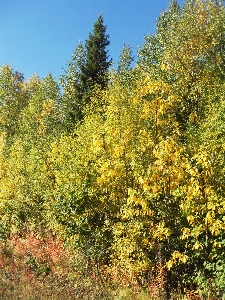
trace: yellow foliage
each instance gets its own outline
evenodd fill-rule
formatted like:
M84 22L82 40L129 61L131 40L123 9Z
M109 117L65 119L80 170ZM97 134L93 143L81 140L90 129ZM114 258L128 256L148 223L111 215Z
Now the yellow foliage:
M196 241L192 248L194 250L203 249L203 247L202 243L201 243L198 241Z
M156 225L154 229L153 238L159 241L162 240L166 239L170 236L171 232L170 228L167 228L165 224L165 222L158 222L160 223Z
M168 269L169 270L175 265L177 265L181 263L185 264L188 259L188 256L185 254L183 254L176 250L177 251L174 251L170 260L166 262L166 266Z
M189 228L183 228L183 233L181 237L181 239L185 239L184 240L189 238L191 236L191 232Z
M188 217L187 215L187 219L190 224L193 224L195 220L195 217L193 215L189 215Z

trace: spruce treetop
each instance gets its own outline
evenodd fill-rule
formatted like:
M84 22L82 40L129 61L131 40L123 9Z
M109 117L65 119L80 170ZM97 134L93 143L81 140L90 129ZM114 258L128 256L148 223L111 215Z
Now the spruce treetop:
M99 15L98 20L94 24L93 33L90 33L88 40L86 40L85 44L86 60L84 65L82 69L82 78L84 82L88 89L95 84L99 84L101 88L105 88L107 84L107 77L106 75L111 62L109 59L107 47L110 43L108 34L106 34L106 27L103 23L104 21L102 15Z

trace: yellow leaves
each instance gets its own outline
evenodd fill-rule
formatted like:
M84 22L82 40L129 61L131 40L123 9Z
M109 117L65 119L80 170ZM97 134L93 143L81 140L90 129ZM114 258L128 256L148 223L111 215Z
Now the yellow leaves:
M201 244L199 241L196 241L192 248L194 250L200 250L198 249L202 250L203 248L202 242Z
M43 118L42 120L41 118L40 123L38 130L38 134L42 136L44 136L46 134L47 128L47 127L44 123Z
M142 96L146 95L147 93L148 95L149 89L148 85L144 85L141 89L138 94L138 97L135 97L134 100L135 102L139 101L139 97Z
M102 151L103 143L103 142L102 138L96 135L93 136L92 147L93 153L97 153Z
M43 103L42 105L42 109L41 116L44 117L45 115L49 115L54 109L55 108L55 104L53 100L51 99L49 99L49 100Z
M183 232L181 238L183 240L187 239L191 236L191 232L189 228L183 228Z
M207 224L209 225L209 229L212 234L212 235L217 236L222 232L220 231L224 231L225 230L225 226L224 222L220 221L222 220L214 219L212 223L211 224Z
M219 215L220 214L224 214L224 212L225 212L223 207L219 207L218 210Z
M54 142L53 144L52 142L51 152L53 157L55 157L58 153L59 149L57 145L58 144Z
M127 191L129 196L132 196L130 197L134 196L135 191L131 188L128 188Z
M141 119L149 119L153 120L154 124L158 126L164 126L168 123L168 119L170 115L170 111L172 111L173 107L176 103L181 102L179 98L171 93L170 86L162 81L152 81L147 77L144 82L144 86L141 86L135 98L136 103L138 97L140 97L139 102L142 108L142 112ZM151 98L141 98L147 95L151 96ZM174 123L174 128L176 121L171 118Z
M168 260L170 261L166 262L166 266L169 271L173 266L174 264L172 260Z
M148 92L151 94L153 94L157 92L164 93L168 93L170 90L170 86L164 82L160 80L159 80L155 82L151 81L148 77L146 80L146 81L148 88Z
M159 224L155 225L154 229L151 230L154 230L153 236L153 240L154 239L159 241L164 240L168 238L170 236L171 232L170 228L166 227L166 225L164 221L160 221L162 222L159 222Z
M197 164L198 164L207 169L208 173L207 171L208 175L211 171L211 164L208 152L207 151L204 147L205 146L201 146L198 151L193 157L193 160L196 160Z
M207 212L205 219L205 223L209 225L212 225L214 221L214 213L212 211L208 211L210 212Z
M150 245L150 240L145 235L143 238L142 226L140 222L134 221L130 221L125 224L121 222L113 225L114 242L112 246L113 250L114 250L111 258L113 262L120 266L121 270L125 270L126 274L129 272L135 274L140 274L144 272L149 269L150 265L150 261L148 257L147 253L145 249Z
M183 148L178 146L175 141L171 139L161 140L153 149L154 160L149 168L149 172L144 176L139 176L138 181L142 187L144 192L147 194L149 198L154 198L157 194L161 195L162 194L175 197L180 196L183 194L181 187L182 184L185 179L184 167L186 163L186 159L182 156Z
M149 240L146 238L145 237L142 241L142 243L145 247L146 246L149 244Z
M190 114L189 119L193 122L197 122L198 121L198 117L196 112L194 112Z
M184 173L183 168L185 161L182 155L183 150L181 146L180 149L173 139L166 139L168 140L163 140L154 148L153 153L156 159L152 168L154 171L149 179L150 182L153 183L157 182L158 184L162 186L166 183L169 187L169 189L176 189L184 178Z
M174 251L171 258L167 263L166 261L166 266L168 269L169 270L175 265L177 265L181 263L185 264L188 259L188 256L185 254L183 254L178 251Z
M204 189L204 193L206 197L209 197L211 194L211 188L209 187L205 187ZM212 207L213 208L216 206Z
M195 220L195 217L193 215L189 215L188 217L187 215L187 219L190 224L193 224Z
M129 204L133 203L137 205L142 204L142 199L137 197L133 194L132 194L128 197L127 202Z
M170 87L168 84L161 80L156 81L152 81L148 76L140 83L140 87L138 87L137 95L134 99L135 102L138 102L140 97L147 95L156 95L160 97L160 96L164 95L164 96L168 94L170 91ZM166 68L166 66L162 66L165 68Z
M76 159L75 154L77 146L77 141L70 136L66 136L68 137L63 137L55 142L52 143L51 148L48 155L49 155L50 159L51 162L55 162L58 164L64 166L62 165L68 164L68 160L70 160L71 163L72 161L72 157L75 161Z
M178 251L174 251L173 256L172 254L172 258L173 260L178 259L181 261L179 262L185 263L186 262L188 257L186 256L188 255L182 254Z
M156 125L163 125L165 121L163 119L164 115L167 113L169 108L171 108L171 103L170 103L163 99L159 97L155 97L151 102L147 101L143 104L143 112L141 118L144 119L154 119Z
M123 145L119 145L115 147L113 151L113 155L117 158L121 157L122 156L123 156L125 148L125 146Z
M151 112L152 108L151 102L147 102L143 104L143 110L142 119L147 119L151 116Z
M124 172L114 169L109 169L111 170L106 170L102 173L100 177L97 178L97 182L101 185L103 185L112 181L116 178L117 179L124 176Z
M187 186L187 192L186 197L188 201L192 200L193 199L200 198L202 194L201 195L200 185L199 187L199 182L196 180L191 180L191 185Z
M216 248L221 248L222 246L221 242L214 241L213 244L213 246L211 247Z
M128 193L127 204L125 208L124 209L124 213L126 218L132 218L135 216L151 216L154 214L153 212L148 206L147 200L141 197L136 196L135 194L136 192L132 188L128 188ZM136 209L137 205L139 209Z
M120 214L121 220L126 220L133 219L135 217L139 217L139 211L138 211L134 208L127 206L129 207L124 207L123 210L121 210Z
M2 155L3 152L5 147L6 139L6 133L5 132L1 132L0 137L0 154Z
M118 129L113 127L112 125L108 124L106 124L105 129L106 133L110 135L112 137L116 137L118 134Z
M169 68L168 64L164 63L162 63L161 66L161 70L164 71L168 70Z
M6 141L6 137L5 133L2 133L0 136L0 180L3 176L5 171L5 160L4 153Z

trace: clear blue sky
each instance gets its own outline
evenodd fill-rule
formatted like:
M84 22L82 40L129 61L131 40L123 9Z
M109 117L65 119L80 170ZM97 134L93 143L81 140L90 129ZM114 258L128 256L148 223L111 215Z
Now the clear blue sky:
M130 44L135 55L137 51L137 46L143 44L145 35L155 32L155 22L161 11L168 8L169 0L0 0L0 66L7 63L11 65L14 69L23 73L26 79L36 72L41 78L51 72L56 79L63 73L62 68L67 68L67 62L71 59L73 51L76 47L79 41L85 42L93 28L93 24L97 19L100 13L103 13L104 23L107 27L107 32L110 37L109 55L116 64L119 59L120 50L124 44Z

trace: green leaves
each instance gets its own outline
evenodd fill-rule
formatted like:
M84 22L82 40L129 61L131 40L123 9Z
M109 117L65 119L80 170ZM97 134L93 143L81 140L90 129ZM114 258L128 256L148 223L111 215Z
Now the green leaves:
M13 72L12 66L5 65L0 68L0 108L1 106L0 115L0 132L6 132L9 138L13 137L17 129L17 124L19 117L20 119L20 114L22 110L27 104L28 97L27 93L23 90L23 75L18 72Z

